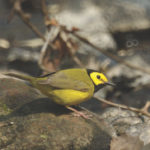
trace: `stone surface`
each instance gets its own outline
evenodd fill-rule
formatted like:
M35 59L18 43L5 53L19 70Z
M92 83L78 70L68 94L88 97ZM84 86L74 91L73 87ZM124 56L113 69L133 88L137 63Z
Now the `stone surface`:
M104 121L93 117L92 119L88 120L82 119L84 118L75 117L65 108L54 103L49 99L45 97L38 92L34 89L20 80L18 80L11 78L5 78L1 77L0 80L0 142L0 149L7 150L13 149L36 150L47 150L51 149L56 150L82 150L86 150L109 150L109 146L111 138L111 133L108 125L106 125Z
M120 135L125 134L130 136L137 137L145 144L143 145L148 145L150 142L150 117L140 116L136 113L132 112L128 110L125 110L117 108L108 108L103 112L102 117L106 122L114 127L118 135Z
M86 120L82 118L74 117L71 112L63 107L56 104L49 99L42 95L36 90L31 87L24 82L13 78L7 78L3 76L0 76L0 142L0 148L4 150L16 149L35 150L39 149L41 150L50 149L59 150L63 149L68 150L72 149L73 150L83 149L92 150L109 150L110 140L115 135L114 133L119 134L117 135L125 134L138 137L144 144L147 149L150 142L150 136L149 132L150 128L150 122L148 117L140 117L135 113L127 110L123 110L116 108L107 108L105 111L101 112L101 118L93 116L91 120ZM98 104L94 102L92 107ZM92 101L87 102L92 105Z
M137 0L125 0L127 1L121 0L116 0L108 1L110 0L103 1L99 1L95 0L96 4L103 10L103 15L105 19L106 19L108 24L108 28L113 32L120 31L120 32L124 32L134 30L140 30L149 28L150 24L149 18L150 10L150 5L149 0L145 0L141 1Z

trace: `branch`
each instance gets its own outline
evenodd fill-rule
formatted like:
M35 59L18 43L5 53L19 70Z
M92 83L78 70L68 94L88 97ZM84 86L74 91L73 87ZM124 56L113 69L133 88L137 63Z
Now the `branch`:
M38 62L40 67L44 70L48 72L50 71L43 65L43 61L46 54L46 51L49 49L47 49L49 45L49 43L52 43L54 39L55 39L59 32L59 28L54 26L53 26L49 32L48 31L47 37L45 43L44 43L42 48L41 51L39 62ZM53 48L54 50L54 45Z
M62 39L66 44L68 48L70 54L75 63L79 65L79 66L83 68L84 66L82 62L80 60L76 55L76 50L69 41L68 33L62 30L64 29L62 28L60 29L63 31L59 32L62 33L60 35Z
M148 70L143 67L144 68L137 66L136 66L127 62L123 60L117 56L107 51L103 50L99 47L96 45L95 45L87 39L81 36L74 32L68 30L68 32L70 32L72 34L81 41L87 44L95 49L99 51L106 56L116 61L117 62L118 62L130 68L131 69L135 69L145 73L150 74L150 70Z
M37 29L37 27L32 24L29 20L29 16L26 16L28 15L24 13L21 7L21 1L17 0L19 1L15 1L14 4L13 8L11 9L14 10L16 12L26 25L31 28L32 31L38 36L45 41L46 40L42 33Z
M148 101L142 109L134 108L135 107L130 107L125 105L114 103L104 99L100 98L96 96L93 97L97 99L97 100L112 106L122 108L122 109L126 109L131 111L136 112L140 114L142 114L146 116L150 117L150 112L149 114L148 109L150 105L150 101Z
M46 2L45 0L41 0L42 12L44 16L45 22L46 27L49 29L51 28L49 27L58 27L60 29L60 33L61 39L65 42L68 47L69 53L70 53L72 58L76 64L77 64L81 67L85 67L84 66L78 57L76 56L75 51L75 50L71 44L68 39L68 32L65 31L67 30L63 30L64 28L64 26L60 25L59 24L55 19L50 19L47 9Z
M50 29L51 26L50 21L51 23L49 15L46 4L46 0L41 0L41 4L42 12L44 16L44 18L45 24L48 29Z

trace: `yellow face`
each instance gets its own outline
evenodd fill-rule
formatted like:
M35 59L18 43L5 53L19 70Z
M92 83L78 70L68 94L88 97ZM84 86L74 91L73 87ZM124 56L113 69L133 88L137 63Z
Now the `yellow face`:
M103 73L95 72L91 72L90 75L90 77L95 85L96 86L102 85L108 82L108 80L104 74Z

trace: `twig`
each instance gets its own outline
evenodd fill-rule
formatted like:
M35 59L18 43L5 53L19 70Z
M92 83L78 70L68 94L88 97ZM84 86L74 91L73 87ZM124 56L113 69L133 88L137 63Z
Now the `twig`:
M141 110L145 112L149 113L148 110L150 106L150 101L147 101L145 105Z
M47 46L48 47L52 49L55 49L52 43L51 42L47 42L47 41L43 34L39 31L37 27L31 23L28 16L26 16L28 15L24 13L21 7L21 2L23 1L17 0L14 2L14 4L12 10L13 11L15 11L18 15L29 28L39 37L44 41L46 41L46 47L44 44L43 48L44 47L42 51L41 56L41 57L39 58L43 58L46 53L46 50L43 50L46 48L47 50ZM42 69L44 69L46 68L42 66L42 62L41 59L40 59L39 64ZM45 11L44 13L46 13Z
M60 35L62 40L65 42L68 47L68 49L72 57L76 64L77 64L81 67L85 67L84 66L80 60L75 54L75 50L71 44L68 39L68 32L65 31L67 30L63 30L64 28L64 26L57 24L58 23L57 20L55 25L55 23L53 24L52 22L55 22L55 19L53 19L51 20L48 13L47 9L46 2L47 1L43 0L41 1L42 11L42 12L44 16L45 20L45 24L49 30L50 25L53 25L54 28L54 26L57 27L55 26L59 27L60 31Z
M16 12L26 25L39 37L44 41L46 41L46 39L42 33L38 30L38 28L29 21L29 17L27 17L27 16L23 11L21 7L21 1L20 0L16 0L14 3L14 5L12 9L12 10ZM52 48L53 48L53 45L50 43L47 44Z
M41 7L42 5L41 9L42 7L42 12L45 17L49 20L49 16L46 5L46 1L45 0L41 0Z
M131 111L136 112L140 114L142 114L146 116L150 117L150 114L147 110L146 111L144 106L144 110L143 108L141 109L136 108L127 106L125 105L114 103L104 99L100 98L96 96L93 97L97 99L97 100L112 106L117 107L124 109L130 110ZM147 106L147 102L145 106L146 106L146 108L149 108ZM150 102L148 102L149 104L150 106Z
M20 17L26 25L30 27L34 33L45 41L45 38L42 33L38 30L36 26L35 26L30 22L28 16L27 18L27 14L26 16L21 7L21 1L17 0L19 1L15 1L14 4L13 8L12 9L16 12L17 12Z
M41 0L41 4L42 12L44 16L45 24L49 30L50 27L50 23L49 25L50 20L49 15L46 4L46 0Z
M150 74L150 71L145 69L146 68L144 68L137 66L134 65L127 62L123 60L117 56L107 51L101 49L101 48L96 45L95 45L87 39L86 38L81 36L74 32L67 30L69 32L79 39L81 41L89 45L95 49L96 49L102 53L106 56L122 64L123 64L128 67L132 69L135 69L145 73Z
M44 70L48 72L50 72L46 69L47 68L43 66L43 60L45 56L46 51L48 46L48 44L50 40L50 34L48 34L47 38L44 44L43 45L42 50L41 48L40 58L38 62L39 66Z
M70 31L65 28L64 32L65 31L66 31L72 34L83 42L87 44L96 49L108 57L132 69L135 69L145 73L150 74L150 71L144 68L137 66L134 65L127 62L123 60L117 56L107 51L103 50L99 47L96 45L95 45L87 39L83 37L72 31ZM42 33L37 29L37 27L32 24L24 13L21 8L21 1L15 1L14 6L12 10L14 11L15 10L27 26L28 25L34 32L35 33L41 38L45 41L46 40ZM42 11L45 17L45 20L49 20L48 14L45 2L45 0L43 0L41 1L42 7ZM82 66L81 62L80 61L77 57L77 56L74 55L73 58L75 62L81 66ZM48 43L50 44L48 45L52 47L52 44ZM59 26L61 26L60 24Z
M68 47L69 52L71 55L71 56L76 64L77 64L81 67L85 67L84 66L80 60L76 55L75 52L76 50L75 49L69 41L68 35L69 34L64 31L61 31L61 34L60 35L63 41L65 42ZM63 30L63 29L62 28L62 30Z
M82 109L83 110L84 110L93 116L94 116L99 119L102 119L100 116L93 112L89 110L84 107L79 105L78 107Z
M53 26L49 32L48 32L46 40L41 50L41 52L39 62L39 66L44 70L48 72L49 72L48 68L47 70L46 67L43 66L43 61L46 54L47 49L49 44L50 43L55 39L59 32L59 28L54 26L54 28Z

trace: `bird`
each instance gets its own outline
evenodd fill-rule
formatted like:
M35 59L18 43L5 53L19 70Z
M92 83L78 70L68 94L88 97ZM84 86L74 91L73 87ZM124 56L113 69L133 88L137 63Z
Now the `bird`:
M47 74L39 77L35 77L28 75L19 74L11 72L5 73L5 75L21 79L29 82L33 87L37 89L42 93L50 98L56 103L64 106L68 109L76 113L80 116L84 118L88 118L86 115L80 112L71 106L76 105L77 105L91 98L94 94L96 92L100 89L107 85L113 85L112 83L108 82L108 80L106 76L102 73L91 69L79 68L71 68L69 69L65 69L50 73Z

